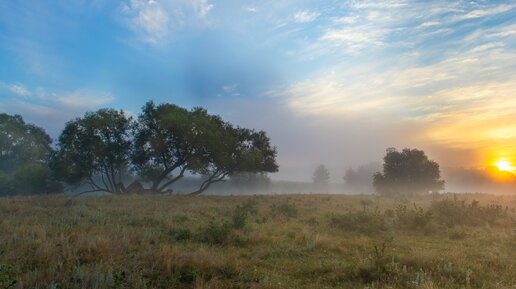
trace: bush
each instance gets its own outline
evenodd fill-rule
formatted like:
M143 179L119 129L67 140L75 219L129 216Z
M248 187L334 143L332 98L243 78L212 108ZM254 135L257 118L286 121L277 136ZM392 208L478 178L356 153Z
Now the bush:
M365 233L370 234L379 231L383 231L387 229L387 224L384 217L376 212L360 211L355 212L349 212L345 214L341 215L331 215L330 225L346 231L353 231L361 233Z
M294 203L291 203L287 200L282 202L277 203L273 203L270 208L271 208L271 214L275 216L279 215L288 218L293 218L297 217L298 211Z
M246 222L247 219L249 215L254 215L258 214L257 201L253 199L251 199L245 203L241 206L237 206L234 211L232 219L233 223L233 227L236 229L241 229L245 226Z
M14 194L14 191L12 187L12 182L11 182L6 174L0 174L0 196L5 196Z
M417 207L414 203L414 208L409 209L406 205L398 205L395 210L396 224L401 227L411 229L413 230L418 229L425 229L432 219L432 212L427 210L428 211L424 211L422 207Z
M208 225L203 231L200 236L200 240L207 243L212 244L221 244L225 242L227 238L227 237L231 231L231 226L227 223L217 224L212 220L211 220Z
M501 205L491 204L483 207L479 205L479 202L474 200L468 205L465 200L459 202L455 196L453 200L445 199L432 202L430 209L434 214L439 222L451 228L457 225L478 226L487 224L492 225L496 225L498 221L507 218L507 212Z
M168 232L169 235L176 241L184 241L190 239L191 235L191 233L189 229L181 227L172 227Z

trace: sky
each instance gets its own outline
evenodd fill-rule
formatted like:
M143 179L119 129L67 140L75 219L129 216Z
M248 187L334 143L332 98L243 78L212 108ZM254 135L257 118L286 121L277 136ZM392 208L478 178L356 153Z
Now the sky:
M297 1L133 0L32 0L18 1L0 0L0 112L22 115L25 120L43 127L56 139L67 121L102 107L122 109L135 117L147 101L174 103L189 108L201 106L236 125L266 131L277 148L280 170L272 179L310 180L313 171L320 163L328 166L334 182L340 181L347 168L381 161L387 147L422 149L444 168L483 168L501 161L516 163L516 14L516 1Z

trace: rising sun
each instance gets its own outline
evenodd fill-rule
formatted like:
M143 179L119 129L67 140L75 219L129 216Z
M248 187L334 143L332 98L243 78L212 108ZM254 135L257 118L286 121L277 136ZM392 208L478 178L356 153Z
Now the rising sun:
M495 164L498 168L501 171L505 171L512 172L516 169L511 165L511 163L507 161L500 161Z

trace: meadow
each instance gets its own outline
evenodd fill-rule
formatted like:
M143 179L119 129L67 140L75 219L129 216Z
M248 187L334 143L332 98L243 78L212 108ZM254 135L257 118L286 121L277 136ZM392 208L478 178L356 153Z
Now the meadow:
M155 195L53 196L11 197L0 198L0 288L516 288L516 196L501 196L478 194L437 194L420 197L390 199L375 196L306 194L302 195L204 196Z

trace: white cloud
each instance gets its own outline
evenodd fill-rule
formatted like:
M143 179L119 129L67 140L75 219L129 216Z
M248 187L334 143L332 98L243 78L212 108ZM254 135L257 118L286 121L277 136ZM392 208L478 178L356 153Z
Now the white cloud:
M129 25L138 31L143 35L142 39L147 42L155 43L163 39L168 35L169 27L169 16L163 7L157 2L153 0L148 1L142 0L132 0L128 3L122 3L122 12L130 18Z
M235 90L237 86L237 84L231 84L233 85L228 85L222 86L222 90L226 92L231 92L235 91Z
M25 87L20 84L12 84L8 86L8 87L10 91L20 96L25 97L29 97L31 96L31 92L26 89Z
M306 23L313 22L319 15L320 17L320 13L316 11L311 12L310 10L302 10L304 11L299 11L293 15L296 22L301 23Z
M506 12L516 7L516 5L507 5L503 4L492 8L484 9L479 9L471 11L466 14L459 16L458 19L462 20L466 19L470 19L483 17L490 16Z
M196 0L192 2L197 12L199 17L203 18L207 15L209 11L213 9L214 5L212 4L208 4L208 0Z
M128 26L140 36L140 40L156 44L160 44L169 39L175 30L181 29L188 25L199 25L199 18L203 19L204 23L208 23L204 20L210 11L214 8L213 4L208 3L208 0L165 0L161 1L153 0L127 0L120 5L122 17Z

